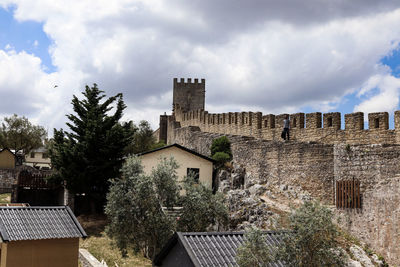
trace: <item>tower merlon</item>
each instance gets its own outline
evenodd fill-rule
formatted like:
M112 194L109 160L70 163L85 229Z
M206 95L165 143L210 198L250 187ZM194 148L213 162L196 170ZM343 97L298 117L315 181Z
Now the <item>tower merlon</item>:
M204 78L198 79L200 78L194 78L192 82L192 78L187 78L185 81L185 78L179 78L179 81L178 78L174 78L173 81L174 85L181 84L205 84L205 80Z

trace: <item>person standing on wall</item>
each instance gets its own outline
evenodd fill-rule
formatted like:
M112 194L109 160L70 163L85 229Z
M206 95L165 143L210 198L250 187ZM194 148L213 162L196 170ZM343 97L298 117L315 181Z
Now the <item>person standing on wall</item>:
M282 136L284 140L288 140L289 142L290 137L289 132L290 128L290 124L289 115L286 115L285 119L284 120L284 128L282 134Z

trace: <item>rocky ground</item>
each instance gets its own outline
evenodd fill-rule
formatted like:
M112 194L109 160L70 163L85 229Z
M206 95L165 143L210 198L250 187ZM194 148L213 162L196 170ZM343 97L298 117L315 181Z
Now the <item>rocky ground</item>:
M257 178L246 173L245 169L238 165L234 164L229 164L224 169L219 171L217 175L218 191L226 194L230 212L230 230L243 230L250 227L256 227L268 230L285 229L288 225L288 216L292 208L296 208L306 200L312 200L310 194L299 187L284 184L276 185L267 183L263 184L259 183ZM356 267L360 266L387 266L382 258L379 257L354 238L347 235L341 242L342 249L348 256L347 266L352 266Z

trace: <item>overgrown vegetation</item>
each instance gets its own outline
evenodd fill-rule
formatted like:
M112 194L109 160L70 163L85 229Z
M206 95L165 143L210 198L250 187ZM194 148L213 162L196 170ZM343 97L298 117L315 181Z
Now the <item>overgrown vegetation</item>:
M165 145L166 144L161 141L157 143L155 138L153 135L153 131L148 121L142 120L139 124L138 126L132 124L132 132L134 132L132 141L126 148L126 153L129 154L135 154L148 151L151 150L165 146Z
M83 216L84 215L77 217L80 223L85 230L89 237L85 239L80 241L80 248L85 248L95 257L100 261L105 261L108 266L133 267L152 266L151 261L138 254L131 250L128 250L126 256L123 258L117 246L115 246L115 242L106 235L103 231L107 221L105 217L97 215Z
M70 114L67 116L69 120L67 124L70 129L70 132L54 129L54 139L49 151L52 164L57 173L51 178L65 181L69 191L73 193L85 194L88 198L91 204L91 213L102 211L105 201L105 197L109 187L109 178L118 177L119 173L125 153L126 146L132 142L132 123L119 123L120 120L126 107L121 93L102 101L105 97L104 92L98 89L96 84L92 87L86 86L85 92L83 92L84 99L80 100L74 95L72 100L72 104L75 114ZM116 102L114 113L110 114L113 109L112 104Z
M259 265L251 265L252 262L263 262L264 265L271 261L275 261L280 260L291 266L344 266L344 256L338 248L337 238L339 233L332 220L333 214L329 209L323 206L318 202L305 202L303 205L292 213L289 218L291 231L287 234L283 236L279 246L275 248L264 246L259 246L262 251L255 255L251 255L244 253L239 253L237 260L243 264L239 266L261 266ZM250 235L255 243L263 243L262 235L253 230ZM249 251L254 250L253 245L246 242L239 251ZM271 256L265 257L266 254Z
M190 232L203 232L208 230L210 226L214 225L221 226L227 225L229 216L228 211L224 203L224 197L221 193L213 194L212 189L200 183L198 184L194 182L194 177L188 176L185 180L184 184L185 194L181 197L182 213L180 218L179 218L177 227L179 231Z
M268 247L266 242L265 237L262 231L256 228L251 228L244 236L245 240L242 245L238 248L237 253L236 260L238 265L242 267L247 267L266 266L266 263L274 262L275 261L273 253L271 253L272 249Z
M132 248L136 252L142 251L146 257L151 258L155 255L173 232L174 227L174 223L162 210L162 193L171 193L170 191L160 192L156 188L153 177L147 177L144 173L140 161L137 157L131 157L126 160L122 169L122 178L117 180L113 180L107 198L107 203L105 211L111 223L107 228L107 234L115 240L123 255L126 255L128 248ZM163 178L172 180L171 176ZM167 198L170 196L163 196Z
M227 162L231 160L232 160L231 144L229 140L226 136L222 136L213 140L211 147L211 156L217 163L217 167L221 167Z
M127 159L122 168L122 178L113 180L107 198L107 204L105 210L110 222L107 228L107 234L115 240L123 255L126 255L128 250L141 251L147 258L153 258L159 251L176 229L188 231L204 231L217 220L221 225L227 222L228 212L224 204L222 195L213 195L211 190L203 185L194 183L192 178L188 176L185 186L186 193L179 198L180 187L177 180L176 170L178 166L174 159L161 159L160 163L153 171L150 176L145 175L139 159L132 155ZM162 211L163 206L169 209L178 203L183 204L183 209L177 224L177 218L172 218Z
M4 194L0 194L0 203L10 203L11 201L11 193L2 193Z

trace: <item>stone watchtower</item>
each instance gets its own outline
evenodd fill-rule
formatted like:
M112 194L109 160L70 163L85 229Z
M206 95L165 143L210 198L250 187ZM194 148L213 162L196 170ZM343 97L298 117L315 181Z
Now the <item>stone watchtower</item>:
M179 82L177 78L174 78L173 83L173 111L176 111L179 106L182 112L187 112L193 110L197 110L201 109L204 110L205 104L205 78L200 81L196 78L192 83L192 79L188 78L186 83L185 79L181 78Z
M190 111L199 109L204 110L205 106L205 79L200 79L194 79L193 83L191 78L188 78L186 83L184 78L181 78L178 82L178 78L173 78L173 102L172 109L173 115L164 115L166 114L160 116L160 125L158 135L158 140L163 141L167 144L168 138L168 132L175 128L177 122L179 125L180 118L179 114Z

